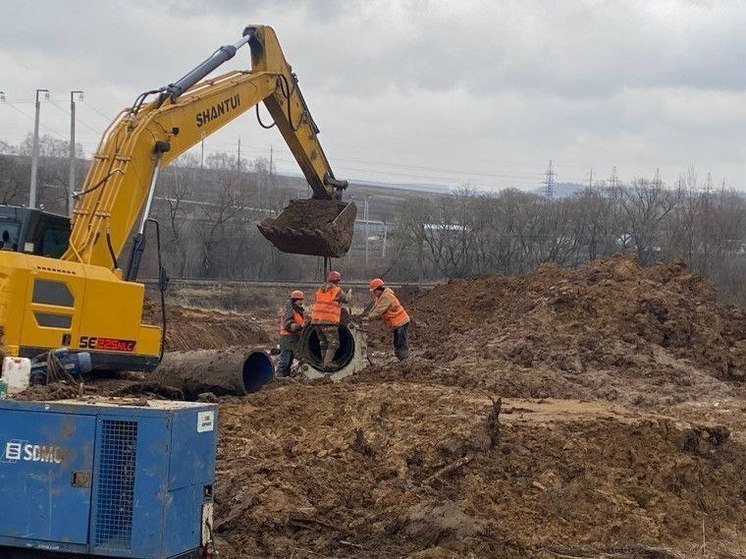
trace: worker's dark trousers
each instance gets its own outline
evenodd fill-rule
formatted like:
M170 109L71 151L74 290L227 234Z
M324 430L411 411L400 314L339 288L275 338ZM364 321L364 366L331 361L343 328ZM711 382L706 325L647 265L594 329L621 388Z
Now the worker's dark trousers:
M393 337L394 351L397 358L402 361L408 357L408 344L407 337L409 322L393 330Z
M281 349L278 363L277 372L277 376L288 376L290 373L290 368L293 360L294 354L292 349Z
M300 339L300 335L281 335L279 340L280 354L277 369L277 376L280 377L289 375L294 356L294 352Z

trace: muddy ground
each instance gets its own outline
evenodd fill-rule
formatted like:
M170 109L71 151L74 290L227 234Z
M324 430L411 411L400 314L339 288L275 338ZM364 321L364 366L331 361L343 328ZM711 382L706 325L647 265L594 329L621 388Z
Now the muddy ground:
M271 339L264 325L251 316L230 311L197 308L189 306L166 304L166 332L165 347L167 351L185 351L195 349L219 349L231 346L247 346L271 344ZM162 325L162 315L160 300L148 300L145 305L143 319L146 323Z
M389 334L373 324L370 341L375 366L338 385L286 382L222 408L221 474L229 481L218 490L219 533L227 556L380 557L746 557L746 493L743 378L746 352L746 323L742 309L720 306L710 285L677 263L641 270L631 258L613 258L576 271L547 266L521 279L496 276L451 282L411 301L413 359L402 365L391 359ZM498 422L489 420L498 399L503 398Z
M412 358L401 365L392 358L389 335L375 324L371 328L372 367L338 384L292 378L275 383L245 398L221 397L216 502L216 530L222 558L269 557L435 558L468 557L605 558L746 557L746 431L742 425L746 406L746 321L743 310L719 305L710 284L676 263L641 270L633 259L620 257L600 261L576 271L547 266L519 279L499 276L454 281L407 301L412 317ZM248 324L247 337L264 328L264 343L273 344L278 297L251 311L224 315L213 309L219 297L212 291L204 297L207 310L171 309L172 342L208 340L212 347L233 346ZM95 383L93 393L169 397L146 379L127 378ZM265 290L231 288L231 300L248 302L267 295ZM195 336L195 313L209 327Z

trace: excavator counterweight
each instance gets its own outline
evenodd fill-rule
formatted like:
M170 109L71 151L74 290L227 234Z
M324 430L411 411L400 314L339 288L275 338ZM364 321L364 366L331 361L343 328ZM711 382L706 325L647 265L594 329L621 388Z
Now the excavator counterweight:
M335 200L326 200L309 199L292 201L277 218L267 218L258 225L260 232L276 247L283 252L337 258L342 256L349 250L352 240L357 209L354 203L345 203Z

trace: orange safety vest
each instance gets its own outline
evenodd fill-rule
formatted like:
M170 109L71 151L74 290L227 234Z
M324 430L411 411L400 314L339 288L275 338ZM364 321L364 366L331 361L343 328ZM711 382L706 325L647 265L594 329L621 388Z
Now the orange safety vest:
M279 332L281 336L294 336L299 335L299 332L291 332L285 329L284 321L285 309L281 307L279 314ZM294 316L293 317L293 322L297 324L303 325L304 321L303 316L299 313L293 309Z
M393 299L393 304L390 305L388 310L381 315L381 318L385 325L390 329L395 329L409 321L409 316L391 289L387 288L384 292L385 294L388 290L388 296Z
M341 288L337 286L332 286L329 290L319 289L315 292L315 300L311 315L312 321L321 323L340 324L342 306L340 302L336 300L337 296L341 292Z

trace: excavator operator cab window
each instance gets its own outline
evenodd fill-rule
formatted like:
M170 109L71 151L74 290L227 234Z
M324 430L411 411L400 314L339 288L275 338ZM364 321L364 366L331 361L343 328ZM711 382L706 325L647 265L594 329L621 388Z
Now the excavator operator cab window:
M0 250L4 250L28 253L53 258L60 258L67 249L70 233L70 220L65 216L28 208L4 206L0 208Z
M34 248L34 253L53 258L58 258L62 256L67 249L70 232L69 226L65 227L61 227L52 223L47 227L42 229L41 233Z
M0 221L0 245L0 250L13 251L18 251L18 239L19 237L20 225L12 222Z

